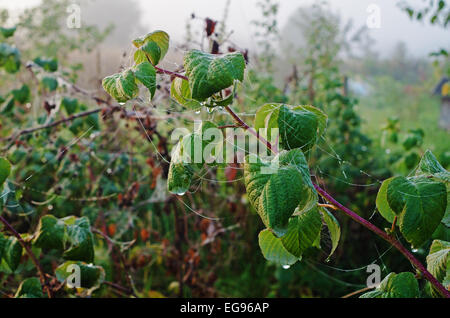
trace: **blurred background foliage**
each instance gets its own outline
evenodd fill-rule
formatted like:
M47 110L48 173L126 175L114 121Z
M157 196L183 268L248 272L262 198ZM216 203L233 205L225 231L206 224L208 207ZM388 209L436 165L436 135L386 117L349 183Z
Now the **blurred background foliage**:
M69 1L43 0L39 6L26 10L19 16L15 35L0 41L17 46L21 55L21 69L15 74L2 73L0 80L0 136L2 152L14 166L11 180L20 208L12 210L3 205L3 211L19 233L32 233L41 215L52 214L59 218L71 215L88 217L95 235L95 264L104 267L106 282L93 292L93 296L128 296L127 292L112 285L125 286L141 297L214 297L339 297L366 286L366 265L374 262L382 266L382 273L409 271L411 265L397 252L347 217L336 213L342 228L341 244L329 262L324 262L332 242L312 252L309 258L287 269L268 263L260 252L256 238L263 226L247 201L239 164L213 169L197 177L190 191L183 197L170 196L165 188L171 147L170 132L178 126L192 126L193 119L213 119L219 124L230 124L230 120L220 109L213 112L185 111L169 98L170 81L163 76L152 104L139 99L123 108L103 109L55 127L17 136L21 129L48 124L75 114L113 103L102 90L100 79L127 66L133 53L124 49L135 36L148 32L139 23L140 13L134 0L82 2L84 20L82 29L68 29L65 25ZM228 4L219 20L187 13L185 43L173 43L166 67L178 71L183 50L194 48L220 53L240 50L248 60L248 71L234 107L250 123L257 107L267 102L310 104L323 109L329 116L328 132L310 157L315 179L340 201L381 227L388 225L375 211L375 197L382 180L394 175L410 173L426 149L431 149L446 168L450 165L450 133L439 126L441 99L431 93L442 78L450 75L450 64L446 51L423 58L412 57L403 43L399 43L391 54L384 58L373 50L367 30L341 18L324 3L298 8L281 31L277 17L278 4L270 0L262 0L257 4L262 16L254 22L257 51L249 51L244 43L232 43L228 36L233 27L227 24ZM22 279L33 275L33 268L24 255L25 262L13 273L0 272L1 295L12 295ZM42 266L50 272L57 266L58 255L42 253ZM8 13L5 9L0 15L1 25L8 24ZM114 15L115 25L102 22L105 15ZM436 233L435 237L449 240L447 231ZM423 261L427 251L420 249L414 252ZM66 290L71 296L84 292ZM323 240L327 242L328 232L323 230Z

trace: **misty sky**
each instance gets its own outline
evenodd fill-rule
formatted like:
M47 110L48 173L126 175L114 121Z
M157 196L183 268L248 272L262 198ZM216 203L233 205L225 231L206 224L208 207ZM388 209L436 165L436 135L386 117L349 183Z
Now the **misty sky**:
M385 54L389 53L398 41L403 41L407 44L410 54L416 56L422 56L440 48L450 46L450 31L435 26L425 25L420 22L410 20L408 16L398 8L395 0L329 0L332 10L340 13L344 20L352 18L356 26L365 25L368 15L366 11L369 5L373 3L379 6L381 10L381 29L369 29L370 36L375 39L374 49ZM214 19L221 19L226 0L136 0L143 11L143 24L148 26L149 30L156 29L162 29L168 32L175 41L180 40L184 33L185 20L194 12L201 17L210 17ZM228 28L235 30L232 39L244 47L252 47L254 43L251 36L252 32L251 20L259 17L259 11L255 4L258 0L231 0L228 22ZM281 29L291 14L300 6L313 3L313 0L280 0L279 21ZM11 9L19 9L38 4L40 0L0 0L0 7L5 7ZM408 0L408 3L421 4L422 0ZM110 21L114 21L113 15Z

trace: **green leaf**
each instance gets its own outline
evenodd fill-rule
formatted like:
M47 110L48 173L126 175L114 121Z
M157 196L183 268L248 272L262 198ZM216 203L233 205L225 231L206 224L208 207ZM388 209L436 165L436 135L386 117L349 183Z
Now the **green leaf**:
M422 129L411 129L407 135L403 143L403 146L405 150L409 150L414 147L419 146L421 145L423 141L424 133Z
M392 180L394 178L391 178L384 180L380 188L379 189L376 200L376 204L377 208L380 213L388 222L392 223L396 215L396 213L391 209L387 200L387 193L389 184Z
M42 85L47 91L51 92L56 90L58 86L58 82L56 78L54 77L49 76L45 76L41 81Z
M117 73L110 76L104 78L102 82L103 87L105 91L120 103L124 103L133 98L137 96L139 91L136 81L134 73L130 70L126 70L121 73Z
M8 182L4 183L3 191L0 196L2 198L4 207L6 207L10 212L15 213L22 213L24 212L18 201L20 198L20 192L17 192L15 186L11 181L6 181Z
M413 274L409 272L404 272L399 274L391 273L385 277L378 287L373 291L363 294L360 298L419 298L419 288L418 283Z
M443 282L442 280L442 284L448 289L446 290L450 290L450 262L448 259L447 265L447 269L446 276L445 275Z
M67 114L69 115L73 114L77 111L78 107L78 100L75 98L64 97L61 101L61 105L60 106L65 109Z
M172 193L182 195L189 189L192 179L195 170L199 170L207 163L214 166L214 156L221 154L216 154L216 150L221 148L219 143L222 140L216 140L216 137L206 136L204 135L207 130L211 128L217 129L217 125L209 121L204 121L197 131L194 132L183 137L172 150L172 157L169 169L167 185L168 183L168 191ZM208 149L205 148L209 145Z
M35 237L33 243L38 247L46 249L55 249L59 251L64 251L65 227L64 222L58 219L52 215L44 215L40 220L37 229L35 233Z
M73 216L71 216L61 219L66 224L66 237L65 239L68 245L63 255L64 259L73 260L84 261L90 263L94 261L94 239L92 233L90 229L90 224L89 219L85 217L77 218Z
M194 109L201 107L201 103L196 100L192 99L191 91L189 86L189 82L181 78L176 77L172 82L171 87L171 98L172 98L180 104L184 106L189 108Z
M308 248L312 247L317 237L320 233L322 225L322 220L317 208L314 208L303 212L297 216L293 217L289 220L289 224L287 233L281 237L281 241L285 249L299 259Z
M42 291L42 287L40 282L38 278L34 277L26 279L20 284L20 285L15 295L15 298L41 298L44 296Z
M4 207L5 207L12 213L18 214L19 213L23 213L24 211L22 207L19 203L18 201L20 198L20 194L16 191L15 186L12 182L8 181L8 182L4 183L3 191L0 196L1 199L2 197Z
M135 51L134 56L134 60L136 65L144 62L148 62L148 58L146 54L142 49L139 49Z
M426 174L430 174L439 179L443 181L450 182L450 172L443 168L442 166L430 150L427 150L422 157L419 163L418 168L416 171L416 175Z
M250 155L246 157L246 161L244 167L244 178L248 196L251 203L255 208L266 226L274 231L275 235L282 236L287 232L289 218L293 215L294 211L299 208L298 212L310 209L317 201L317 194L312 186L307 163L305 158L301 150L297 149L290 151L283 151L270 163L264 162L254 154ZM274 169L272 164L277 162L279 159L279 167Z
M168 51L169 45L169 35L163 31L158 30L133 40L133 44L138 48L142 48L144 52L148 54L153 64L153 65L157 65L159 61L163 59ZM154 45L156 44L159 49L159 58ZM151 44L148 43L155 43Z
M291 149L300 148L305 152L312 148L316 141L318 126L318 122L316 114L305 110L291 110L283 105L279 111L278 121L281 143L284 149Z
M20 89L15 89L11 91L15 101L21 104L26 104L24 103L29 102L31 94L30 93L30 89L28 85L24 84L25 85L22 85Z
M193 174L193 170L191 166L187 163L183 162L183 152L182 141L180 141L175 147L172 153L172 157L169 169L167 182L168 186L168 191L172 193L182 195L189 189L192 179Z
M9 161L6 158L0 157L0 187L2 186L5 181L8 177L11 171L11 165Z
M258 109L255 115L254 126L255 130L258 132L263 128L263 137L267 138L268 140L272 140L272 133L272 129L278 128L278 115L280 107L284 104L277 104L274 103L270 104L266 104L258 108ZM274 136L273 138L275 138L278 136Z
M135 61L137 64L136 60L140 60L145 57L145 61L151 60L150 61L153 65L157 65L160 60L161 56L161 50L157 44L156 42L150 41L145 44L139 49L136 51L135 56ZM143 52L144 56L141 56ZM142 51L140 52L138 54L138 51Z
M58 67L58 60L54 58L43 58L39 57L35 59L34 62L35 63L41 67L46 71L49 72L53 72L57 71Z
M244 58L241 53L235 52L223 55L216 55L210 54L196 50L191 50L184 56L184 66L186 74L189 79L189 84L192 94L192 98L200 102L205 100L221 90L233 85L234 81L242 81L244 76L245 62Z
M265 129L263 136L271 140L271 130L278 127L283 147L287 149L292 148L305 147L301 150L305 151L313 146L325 132L327 124L327 115L319 109L309 105L292 106L284 104L273 103L264 105L259 108L256 113L254 125L256 130Z
M105 275L104 269L100 266L96 266L92 264L87 264L83 262L67 261L55 269L55 274L57 278L60 282L63 282L70 277L69 276L73 274L73 269L69 271L69 265L75 265L79 266L80 272L80 287L85 288L93 289L98 288L103 281L104 281Z
M404 162L407 169L411 169L415 167L418 163L420 160L420 156L415 152L411 152L411 153L405 156L404 158Z
M149 89L151 96L152 99L154 95L156 90L156 71L153 65L148 62L142 62L134 67L134 74L137 80L141 82L143 85Z
M1 262L1 261L4 255L5 249L5 247L7 243L7 238L5 238L5 237L1 232L0 234L0 264Z
M3 104L1 108L1 113L3 114L7 114L11 113L15 105L15 103L14 96L9 96L8 98Z
M3 256L3 257L11 270L14 272L17 268L20 262L22 254L22 246L16 237L8 237L3 250L4 255Z
M4 36L2 37L8 38L13 36L17 28L16 26L10 28L0 27L0 33Z
M439 240L434 240L430 248L430 252L426 259L427 261L427 269L438 281L443 282L445 277L447 273L450 269L449 269L448 265L450 261L450 242Z
M4 68L6 72L11 73L16 73L20 68L21 64L20 57L20 53L17 48L11 46L5 43L0 43L0 67Z
M433 181L427 178L419 177L408 178L402 177L395 177L389 182L387 193L387 200L390 207L395 213L399 215L399 227L401 232L408 242L410 242L414 247L418 247L431 237L431 236L436 229L444 215L447 203L447 193L445 185L440 182Z
M298 258L287 251L284 247L280 239L275 236L270 230L266 229L259 233L259 245L261 249L262 253L267 260L274 262L279 265L284 266L289 266L297 262Z
M324 221L328 228L330 235L332 243L332 247L329 255L326 260L329 260L332 254L333 254L337 247L340 239L341 231L339 223L332 213L329 212L326 208L322 207L320 207L320 211L322 212L322 216Z

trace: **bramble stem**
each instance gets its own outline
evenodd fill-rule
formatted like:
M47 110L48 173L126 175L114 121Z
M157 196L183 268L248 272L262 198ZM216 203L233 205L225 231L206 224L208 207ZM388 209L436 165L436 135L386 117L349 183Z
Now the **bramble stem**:
M154 66L154 67L158 73L170 75L181 78L182 79L187 80L189 79L185 76L175 72L166 70L158 67L156 66Z
M271 143L261 136L252 128L243 121L229 106L224 106L225 110L229 113L238 124L257 138L263 143L264 143L267 148L271 151L275 153L276 153Z
M324 189L320 188L317 184L313 183L316 190L324 199L342 211L355 221L367 228L388 242L403 254L411 263L414 267L420 271L423 275L438 291L443 297L450 298L450 293L425 267L420 261L416 258L396 239L377 227L337 201L328 193ZM255 130L245 123L230 107L226 106L225 109L240 126L247 130L259 139L263 143L274 153L279 153L268 141L255 132ZM176 76L188 80L187 77L176 73L157 68L157 71L162 73Z
M0 215L0 220L4 225L17 239L31 259L37 269L40 279L43 288L47 290L47 294L49 298L52 298L52 293L50 288L47 284L47 281L45 277L45 274L41 265L32 251L28 244L23 240L21 236L4 217Z
M396 248L412 263L414 267L418 269L424 276L439 292L443 296L450 299L450 293L425 267L421 262L417 259L396 239L380 229L370 222L366 220L351 210L341 204L337 201L329 194L324 190L314 183L313 182L314 187L323 198L327 201L341 210L355 221L359 223L373 232L385 240Z

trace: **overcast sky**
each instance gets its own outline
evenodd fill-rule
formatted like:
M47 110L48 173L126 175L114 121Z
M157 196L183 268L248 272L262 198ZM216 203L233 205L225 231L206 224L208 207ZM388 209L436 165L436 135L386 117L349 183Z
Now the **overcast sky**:
M378 51L388 53L398 41L404 41L407 45L411 54L415 56L423 56L436 49L450 46L450 29L444 30L436 26L424 25L420 22L410 20L408 16L397 7L395 0L329 0L331 8L340 13L344 20L352 18L356 26L364 25L370 13L366 11L370 4L376 4L380 9L380 29L369 29L370 36L376 40L374 47ZM193 11L200 17L210 17L214 19L221 19L226 0L137 0L144 13L142 22L150 29L162 29L168 32L175 42L183 37L185 21ZM253 42L251 37L252 31L250 21L259 17L259 11L255 4L258 0L231 0L228 24L229 28L234 30L233 40L243 46L251 47ZM279 21L281 28L291 14L300 6L313 3L313 0L280 0ZM0 0L0 7L6 7L12 9L19 9L38 4L41 0ZM408 0L408 3L421 4L423 0ZM115 21L113 16L110 21Z

